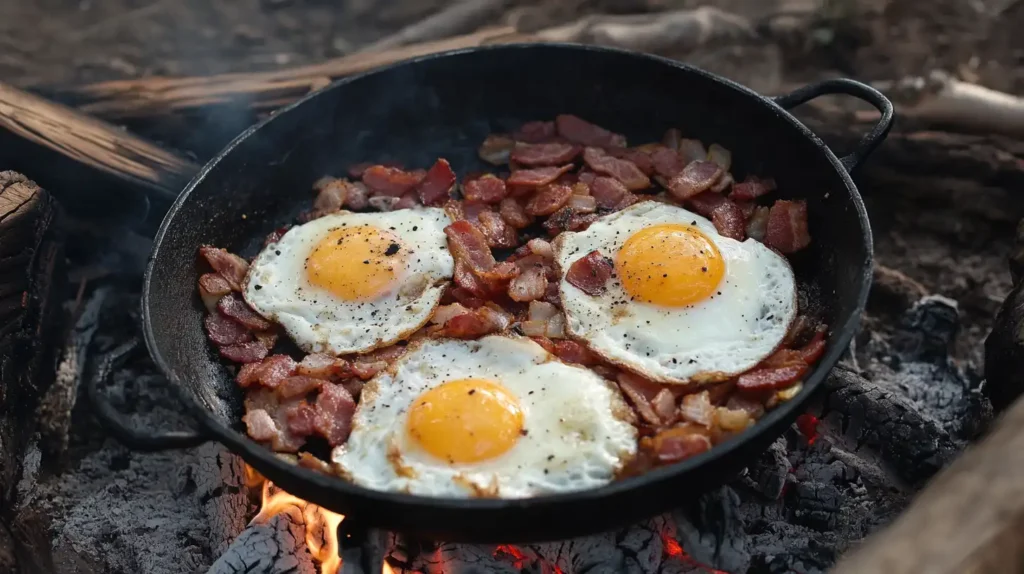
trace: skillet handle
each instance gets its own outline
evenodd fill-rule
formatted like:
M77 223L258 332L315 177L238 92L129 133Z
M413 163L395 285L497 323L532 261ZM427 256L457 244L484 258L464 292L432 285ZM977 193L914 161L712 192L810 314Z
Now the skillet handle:
M839 159L848 173L853 173L859 166L885 138L891 128L894 112L893 103L877 90L865 84L849 79L831 79L800 88L788 94L773 98L774 102L784 109L788 110L823 95L845 94L869 103L881 113L881 117L875 125L859 142L852 153Z
M87 392L96 416L107 429L118 441L135 450L144 451L155 451L194 447L210 440L203 432L194 430L148 433L132 427L125 419L108 401L99 388L113 372L139 345L139 340L133 339L109 352L101 360L96 370L88 380Z

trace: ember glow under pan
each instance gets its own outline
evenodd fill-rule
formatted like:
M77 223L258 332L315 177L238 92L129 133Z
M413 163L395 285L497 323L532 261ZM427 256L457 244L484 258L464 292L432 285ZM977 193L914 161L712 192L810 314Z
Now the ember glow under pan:
M703 71L661 58L615 50L567 45L503 45L428 56L343 80L288 107L242 134L198 173L170 209L159 230L145 280L143 300L145 338L154 360L177 388L197 422L197 430L156 435L125 427L117 417L105 416L123 440L143 449L175 448L212 440L221 442L272 481L289 492L371 526L455 542L519 542L572 537L606 530L667 510L724 481L748 464L790 425L816 391L853 336L868 293L872 263L872 239L865 208L849 175L885 137L892 119L892 105L875 90L851 80L831 80L773 99ZM779 197L807 199L813 245L792 260L800 283L810 288L831 331L825 356L809 375L799 396L768 413L754 427L702 455L594 490L519 500L481 499L441 499L373 491L290 464L246 436L241 422L243 394L203 333L204 308L197 293L197 248L208 243L251 257L269 232L291 221L309 204L312 182L358 162L396 160L411 166L429 166L438 156L448 159L459 174L482 168L476 149L488 133L508 131L521 123L569 112L638 141L657 140L667 127L679 127L688 137L718 143L732 151L734 175L770 174L779 182ZM786 110L823 94L846 94L866 101L881 111L881 120L850 155L839 158Z

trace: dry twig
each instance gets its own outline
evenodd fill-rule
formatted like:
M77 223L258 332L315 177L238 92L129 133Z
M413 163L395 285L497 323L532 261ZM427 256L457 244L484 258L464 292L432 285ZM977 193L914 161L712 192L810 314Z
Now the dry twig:
M380 51L410 44L436 40L470 32L476 29L496 14L504 10L514 0L461 0L423 20L414 23L389 36L381 39L366 47L359 50L360 53Z

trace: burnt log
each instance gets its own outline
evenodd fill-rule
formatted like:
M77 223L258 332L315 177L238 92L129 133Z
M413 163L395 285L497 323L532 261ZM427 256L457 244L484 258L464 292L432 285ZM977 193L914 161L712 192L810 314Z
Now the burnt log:
M239 574L251 572L257 572L269 574L313 574L317 571L305 543L306 529L302 513L296 506L271 518L266 523L253 525L242 532L210 568L207 574Z
M1010 273L1016 285L1006 298L998 311L993 327L985 342L985 371L986 381L985 392L998 412L1009 407L1024 391L1024 218L1018 223L1014 248L1009 259Z

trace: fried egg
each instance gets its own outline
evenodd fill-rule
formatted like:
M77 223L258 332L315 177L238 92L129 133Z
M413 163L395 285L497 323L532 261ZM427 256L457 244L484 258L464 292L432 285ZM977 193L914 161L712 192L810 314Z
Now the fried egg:
M561 276L559 287L568 333L610 362L662 383L684 383L722 380L751 369L778 348L797 312L796 279L787 260L756 240L737 241L720 235L710 221L683 208L648 200L599 219L583 232L562 234L553 245ZM615 265L604 292L592 297L567 281L566 272L574 262L595 250Z
M588 369L563 363L530 339L493 335L470 341L444 339L424 340L364 387L347 444L335 448L332 457L342 476L356 484L381 491L399 491L419 495L460 498L473 497L525 498L541 494L591 489L610 482L636 452L636 430L631 423L632 414L613 385Z
M379 213L340 213L328 215L290 229L276 242L266 247L251 264L244 289L244 299L262 316L280 325L303 351L339 354L369 351L407 337L426 322L439 302L446 284L453 274L454 262L448 250L444 229L451 221L440 208L421 208Z

